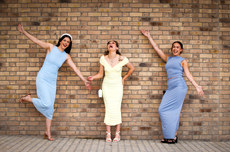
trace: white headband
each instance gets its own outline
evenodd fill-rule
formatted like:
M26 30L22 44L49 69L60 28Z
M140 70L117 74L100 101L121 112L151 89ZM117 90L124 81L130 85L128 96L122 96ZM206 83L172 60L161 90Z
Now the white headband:
M60 38L61 38L66 35L70 37L72 42L72 36L70 34L66 33L65 33L63 34L62 34Z

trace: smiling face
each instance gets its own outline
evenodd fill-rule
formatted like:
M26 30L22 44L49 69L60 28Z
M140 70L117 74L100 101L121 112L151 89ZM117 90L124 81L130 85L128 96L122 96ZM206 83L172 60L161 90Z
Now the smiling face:
M65 37L60 43L60 47L64 50L70 45L70 41L71 42L69 37Z
M110 51L114 51L118 50L118 47L116 42L114 41L109 41L107 44L107 49Z
M171 49L173 56L178 56L182 53L183 49L181 45L182 44L180 44L176 42L174 42Z

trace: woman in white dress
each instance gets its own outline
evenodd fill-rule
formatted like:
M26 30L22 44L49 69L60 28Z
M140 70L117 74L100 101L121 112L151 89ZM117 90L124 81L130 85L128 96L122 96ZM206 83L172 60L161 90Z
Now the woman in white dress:
M105 115L104 122L106 125L106 142L111 142L111 126L116 126L116 132L115 137L112 142L116 142L120 141L120 124L122 123L121 114L121 105L123 94L123 89L124 81L133 73L134 69L134 67L129 61L126 57L122 56L118 49L119 45L117 41L109 41L107 44L107 49L108 49L100 59L100 66L99 73L95 75L88 78L88 80L93 81L93 80L102 78L105 71L105 76L103 80L102 88L102 92L105 106ZM129 70L126 75L122 78L121 73L122 75L122 67L126 65L129 69Z

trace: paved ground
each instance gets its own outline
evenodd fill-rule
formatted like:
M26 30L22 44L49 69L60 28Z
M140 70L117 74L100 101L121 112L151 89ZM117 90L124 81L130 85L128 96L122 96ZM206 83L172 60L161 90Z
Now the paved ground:
M56 138L56 140L52 142L52 141L45 140L38 136L10 136L0 135L0 152L230 152L230 141L226 142L211 142L199 141L181 140L176 144L163 144L158 141L154 140L122 140L118 143L107 143L103 140L99 139L87 139L65 138Z

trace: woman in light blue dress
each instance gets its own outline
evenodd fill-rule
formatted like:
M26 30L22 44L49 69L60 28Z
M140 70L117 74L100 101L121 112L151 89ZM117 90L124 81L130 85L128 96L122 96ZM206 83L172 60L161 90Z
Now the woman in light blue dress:
M157 45L153 40L150 34L150 32L143 30L142 29L142 34L148 38L154 49L161 58L162 60L166 62L166 66L165 67L167 74L167 88L166 92L163 97L159 108L159 112L161 120L162 125L162 129L164 137L165 138L160 141L163 143L167 143L172 144L177 143L178 138L177 136L177 132L179 125L179 119L181 110L187 91L187 86L183 77L183 73L184 71L188 79L189 79L196 89L199 95L203 96L204 94L202 87L197 84L193 78L190 72L188 67L188 63L184 58L180 57L180 56L183 51L183 45L181 42L177 41L173 42L171 50L173 55L172 57L165 54L164 53Z
M30 94L25 95L20 98L20 102L32 102L38 111L43 114L46 118L46 132L44 133L44 137L51 141L55 140L51 137L51 124L53 116L54 109L54 105L56 93L56 84L57 80L58 70L66 60L67 63L81 79L85 84L88 89L90 89L90 85L88 81L84 78L73 62L69 54L71 50L72 44L72 37L71 35L66 33L61 36L59 40L57 45L55 46L52 44L41 41L36 38L24 30L23 26L20 23L18 26L18 30L33 42L37 44L43 48L46 49L47 53L44 63L37 76L36 81L37 94L38 98L32 98Z

